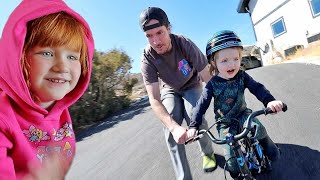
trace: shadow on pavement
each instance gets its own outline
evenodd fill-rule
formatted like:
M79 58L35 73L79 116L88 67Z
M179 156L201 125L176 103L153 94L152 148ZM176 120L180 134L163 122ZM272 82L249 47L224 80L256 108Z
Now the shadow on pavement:
M267 174L264 174L257 176L257 180L320 180L320 151L311 149L309 147L291 144L278 144L281 150L281 158L277 161L272 164L273 169L271 173ZM224 168L225 160L223 156L216 154L217 165L223 169ZM226 174L230 174L227 171ZM225 179L222 176L221 179ZM227 178L230 179L232 178Z
M260 176L256 179L267 180L265 179L271 180L275 179L280 180L302 180L306 179L311 180L320 180L320 151L311 149L309 147L291 144L278 144L281 150L281 158L277 161L273 163L273 171L269 174Z
M78 142L82 140L87 137L104 130L112 127L116 124L122 121L130 120L131 119L136 115L145 112L144 108L150 106L149 101L148 99L144 99L139 102L135 103L128 108L118 112L112 115L112 117L108 118L103 121L96 124L88 128L83 130L76 135L76 141Z

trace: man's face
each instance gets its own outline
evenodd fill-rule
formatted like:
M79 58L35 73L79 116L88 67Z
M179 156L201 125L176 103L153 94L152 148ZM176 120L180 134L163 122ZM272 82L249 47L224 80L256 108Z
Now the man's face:
M147 38L149 43L154 50L159 54L164 54L171 50L172 46L171 45L170 31L170 27L165 27L164 25L159 27L158 27L145 31L145 35ZM148 26L155 24L160 22L157 20L152 19L152 20L145 25Z

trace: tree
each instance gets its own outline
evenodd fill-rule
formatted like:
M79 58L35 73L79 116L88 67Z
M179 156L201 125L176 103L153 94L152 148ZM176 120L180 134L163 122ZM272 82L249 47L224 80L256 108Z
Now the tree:
M128 75L131 65L132 60L123 50L113 49L108 52L100 52L95 50L93 58L92 71L91 78L88 89L78 102L70 108L70 112L73 119L75 125L91 124L96 121L98 121L116 111L128 106L130 102L128 96L130 91L131 94L133 85L138 81L124 78ZM127 92L125 93L118 93L120 92Z
M124 84L123 89L125 94L129 96L131 95L133 87L138 83L138 79L136 78L132 78L128 81L125 81Z

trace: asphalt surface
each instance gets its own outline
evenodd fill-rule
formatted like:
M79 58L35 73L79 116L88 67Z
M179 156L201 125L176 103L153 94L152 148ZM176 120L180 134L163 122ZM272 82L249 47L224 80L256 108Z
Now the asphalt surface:
M162 125L151 109L148 100L144 99L126 110L100 124L77 135L77 150L75 159L66 179L71 180L151 180L174 180L175 178L162 131ZM320 180L320 174L320 104L320 65L297 63L288 63L258 68L246 71L254 78L264 84L276 98L288 104L288 112L266 116L258 116L267 129L269 135L280 147L282 151L281 160L273 163L273 170L270 174L258 176L257 179L284 180ZM225 161L223 157L222 148L218 145L213 145L218 163L218 167L213 173L204 173L201 168L201 157L197 143L185 146L194 180L224 179L223 168ZM248 107L258 111L264 106L247 91L246 94ZM207 112L206 117L211 125L213 121L212 106ZM231 179L228 173L226 179Z

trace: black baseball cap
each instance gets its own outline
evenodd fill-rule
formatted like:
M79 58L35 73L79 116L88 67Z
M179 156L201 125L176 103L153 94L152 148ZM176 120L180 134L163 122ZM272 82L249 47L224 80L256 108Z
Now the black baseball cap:
M141 28L145 31L158 27L162 26L163 25L169 25L170 23L166 14L161 8L155 7L148 7L148 8L142 11L140 15L140 24ZM148 26L145 25L152 19L153 19L157 20L160 22L155 24Z

